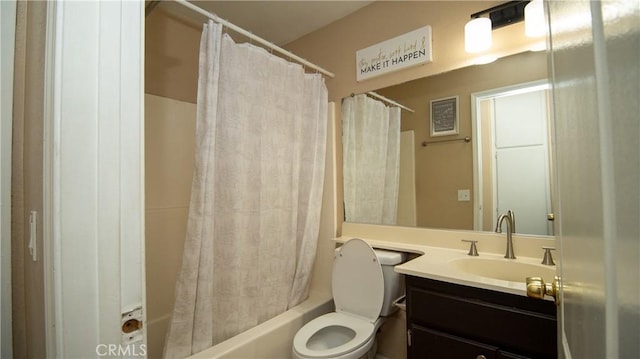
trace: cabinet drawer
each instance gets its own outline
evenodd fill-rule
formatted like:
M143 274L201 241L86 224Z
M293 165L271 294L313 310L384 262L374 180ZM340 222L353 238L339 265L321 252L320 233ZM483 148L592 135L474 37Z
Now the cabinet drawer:
M420 288L411 287L407 288L408 307L408 314L412 322L427 327L492 345L512 351L540 358L556 358L556 321L555 317L519 309L501 304L500 305L481 300L442 293Z
M422 359L440 359L445 358L468 359L486 358L487 359L498 359L498 348L477 342L423 327L414 325L411 329L412 331L412 344L409 348L409 358Z

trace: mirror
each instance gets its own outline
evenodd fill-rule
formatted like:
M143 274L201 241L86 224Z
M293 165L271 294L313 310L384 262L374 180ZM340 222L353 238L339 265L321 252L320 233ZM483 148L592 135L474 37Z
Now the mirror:
M474 124L474 120L488 118L474 114L472 110L481 110L483 105L472 104L472 94L475 101L495 102L494 97L505 97L496 89L513 90L514 86L543 80L548 77L546 54L542 52L526 52L502 58L490 64L472 66L376 90L375 92L416 111L401 111L400 167L396 225L432 228L493 231L495 215L510 209L515 210L517 221L516 232L523 234L552 234L547 224L545 232L527 232L528 213L503 206L514 206L524 199L518 199L511 203L504 195L497 199L489 192L480 189L487 186L488 180L483 181L481 159L473 160L477 152L481 152L482 144L492 143L489 138L483 141L482 132ZM456 97L458 122L456 133L443 136L431 136L431 101ZM526 107L516 107L513 114L516 119L530 112ZM350 220L349 214L345 213L345 222L383 224L382 222ZM349 190L345 185L345 209L349 206L347 194ZM542 220L546 225L547 213L538 213ZM380 147L361 150L380 151ZM485 170L495 176L496 169ZM548 166L543 177L549 178ZM548 213L552 213L550 198ZM505 172L501 166L496 173ZM490 205L494 200L501 203Z

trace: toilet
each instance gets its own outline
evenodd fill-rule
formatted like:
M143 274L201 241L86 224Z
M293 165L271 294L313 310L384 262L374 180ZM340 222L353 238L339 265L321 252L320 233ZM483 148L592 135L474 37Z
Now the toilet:
M394 301L403 295L402 277L394 271L392 267L405 261L405 253L374 249L361 239L352 239L336 250L332 276L332 288L336 311L311 320L298 331L293 340L293 357L298 359L333 358L349 359L374 358L377 348L375 336L385 317L393 313L396 309L393 305Z

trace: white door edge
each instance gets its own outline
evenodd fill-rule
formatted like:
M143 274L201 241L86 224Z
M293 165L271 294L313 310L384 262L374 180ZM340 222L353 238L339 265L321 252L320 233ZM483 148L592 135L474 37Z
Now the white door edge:
M46 344L48 357L93 357L105 355L112 345L124 356L146 356L144 253L144 13L144 2L123 0L110 2L58 2L48 8L45 89L44 197L45 277ZM134 335L122 335L122 314L134 308L140 308L143 329Z

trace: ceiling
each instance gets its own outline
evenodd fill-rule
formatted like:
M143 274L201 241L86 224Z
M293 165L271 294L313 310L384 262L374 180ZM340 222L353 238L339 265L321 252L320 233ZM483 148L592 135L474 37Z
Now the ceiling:
M309 0L285 1L214 1L196 0L191 2L200 7L277 45L281 46L323 27L373 2L374 1L313 1ZM203 16L174 2L162 1L158 6L169 12L199 26L205 20Z

